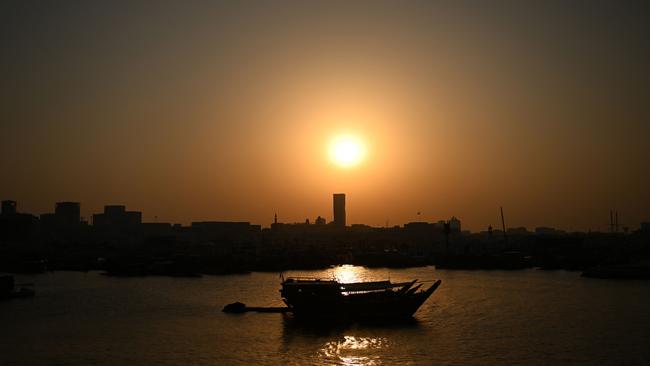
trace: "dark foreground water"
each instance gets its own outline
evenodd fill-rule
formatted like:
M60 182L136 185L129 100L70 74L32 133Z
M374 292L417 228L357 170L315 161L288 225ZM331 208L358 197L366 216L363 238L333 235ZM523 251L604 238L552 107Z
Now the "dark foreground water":
M440 278L443 284L416 314L414 322L401 325L356 325L324 327L304 326L281 314L224 314L220 310L224 304L238 300L250 305L280 305L278 273L254 273L249 275L211 276L195 279L159 277L135 278L113 278L94 273L62 272L31 276L20 276L16 280L36 283L37 297L0 302L0 365L247 365L258 364L281 365L455 365L572 364L599 365L650 364L650 282L636 281L625 282L582 278L573 272L513 271L455 271L435 270L431 267L399 270L377 269L344 266L325 271L289 272L284 274L326 276L336 275L343 280L384 279L399 281L417 278L422 280Z

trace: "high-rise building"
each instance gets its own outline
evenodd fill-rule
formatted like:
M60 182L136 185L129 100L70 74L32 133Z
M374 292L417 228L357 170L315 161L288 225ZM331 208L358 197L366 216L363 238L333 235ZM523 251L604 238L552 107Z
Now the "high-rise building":
M126 207L123 205L105 205L103 213L93 214L93 226L98 229L107 229L120 230L138 227L142 222L142 213L138 211L126 211Z
M57 202L55 207L55 211L56 219L59 224L68 225L75 225L81 223L80 212L80 203L76 202Z
M2 201L2 209L1 214L4 216L15 215L17 212L17 208L16 210L17 205L16 201L9 200L6 200Z
M345 199L345 194L341 193L333 194L333 224L338 227L345 227L346 225Z
M459 219L454 216L451 216L453 217L449 220L450 230L453 232L460 232L461 230L461 223Z
M126 211L126 207L123 205L108 205L104 206L104 214L111 218L116 218L120 217L124 215Z

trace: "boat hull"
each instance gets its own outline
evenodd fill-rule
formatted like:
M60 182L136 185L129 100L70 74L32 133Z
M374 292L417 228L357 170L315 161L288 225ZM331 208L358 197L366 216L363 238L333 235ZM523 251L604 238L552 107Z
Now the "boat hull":
M439 280L427 290L409 294L401 293L390 290L374 292L351 294L344 294L332 287L324 286L304 286L298 289L294 289L283 287L283 299L296 318L323 319L399 319L410 318L431 295L440 284Z

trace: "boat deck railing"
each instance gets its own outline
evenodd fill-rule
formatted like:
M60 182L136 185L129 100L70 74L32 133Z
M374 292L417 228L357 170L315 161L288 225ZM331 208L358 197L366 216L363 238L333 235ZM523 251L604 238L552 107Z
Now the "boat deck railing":
M293 276L289 277L283 278L285 282L291 280L298 282L300 281L307 282L317 281L328 282L336 281L336 279L334 278L321 278L317 277L299 276Z

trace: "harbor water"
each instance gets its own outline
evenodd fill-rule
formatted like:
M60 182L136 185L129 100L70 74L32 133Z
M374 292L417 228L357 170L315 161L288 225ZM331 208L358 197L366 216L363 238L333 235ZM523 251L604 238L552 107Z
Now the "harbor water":
M381 280L401 281L442 279L442 285L418 311L411 322L396 324L351 324L311 325L298 322L289 315L274 313L225 314L220 311L225 304L240 300L250 306L281 306L279 273L261 273L193 278L152 277L126 278L107 277L97 272L61 272L17 276L16 281L35 283L36 297L0 302L0 365L395 365L546 365L550 364L585 365L650 365L650 281L620 281L583 278L576 272L527 270L521 271L483 271L437 270L432 267L401 269L371 269L342 265L327 270L285 272L284 276L299 275L337 278L342 281Z

